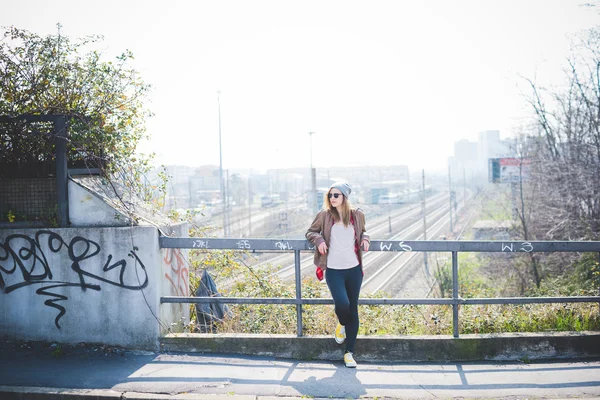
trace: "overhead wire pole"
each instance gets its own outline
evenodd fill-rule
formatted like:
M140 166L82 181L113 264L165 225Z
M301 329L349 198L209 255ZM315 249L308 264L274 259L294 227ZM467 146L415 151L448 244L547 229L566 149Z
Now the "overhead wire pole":
M422 201L423 223L424 228L423 233L423 239L427 241L427 235L426 212L426 205L425 182L425 173L423 168L422 173ZM427 274L429 274L428 263L427 252L423 252L424 258L424 264Z
M315 214L318 212L317 207L317 201L316 178L316 171L313 167L312 156L312 135L317 132L309 132L310 146L310 166L311 186L310 205L312 206L313 214Z
M450 231L453 232L453 226L452 209L452 205L453 201L452 196L451 174L451 168L449 164L448 167L448 172L449 192L449 202L450 206L449 210L450 222Z
M252 213L252 198L251 179L249 174L248 181L248 237L250 237L252 232L252 217L251 219Z
M219 155L220 165L219 169L220 183L220 189L222 201L223 215L223 233L224 237L227 237L227 229L226 202L224 190L223 171L222 152L221 129L221 124L220 101L220 90L217 91L218 109L218 119L219 141Z
M225 207L226 213L225 211L226 219L225 217L226 223L226 227L227 237L229 237L231 233L230 210L229 197L230 199L229 180L229 168L224 171L226 172L225 195Z
M466 173L464 167L463 169L463 205L466 205L466 198L467 200L466 193Z

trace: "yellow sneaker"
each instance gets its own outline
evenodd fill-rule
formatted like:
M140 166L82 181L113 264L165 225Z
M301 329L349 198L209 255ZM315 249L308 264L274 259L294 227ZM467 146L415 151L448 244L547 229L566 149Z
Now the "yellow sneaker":
M335 340L337 344L341 344L345 341L346 335L345 330L345 326L344 326L339 323L338 324L335 331Z
M344 358L345 366L348 368L356 368L357 364L353 357L353 353L351 352L347 352L344 354Z

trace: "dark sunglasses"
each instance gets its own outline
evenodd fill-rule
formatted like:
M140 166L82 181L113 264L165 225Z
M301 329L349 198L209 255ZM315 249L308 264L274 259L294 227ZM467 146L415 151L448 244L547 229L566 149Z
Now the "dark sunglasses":
M329 193L328 196L329 200L330 199L333 197L337 199L340 195L341 196L343 195L339 193Z

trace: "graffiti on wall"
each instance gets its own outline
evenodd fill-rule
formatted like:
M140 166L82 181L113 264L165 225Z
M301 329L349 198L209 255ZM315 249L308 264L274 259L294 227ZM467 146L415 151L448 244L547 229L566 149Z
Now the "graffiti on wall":
M112 253L102 260L97 257L102 249L98 243L77 235L67 242L57 233L46 230L40 230L32 237L21 234L9 235L0 245L0 290L7 294L19 289L33 285L40 286L35 293L41 296L48 296L44 304L58 311L55 321L56 328L60 329L60 320L66 312L66 308L61 303L70 299L56 289L68 287L79 287L84 292L88 290L101 291L102 284L111 285L127 290L143 290L148 284L148 276L146 268L136 253L139 249L135 245L128 255L132 260L113 259ZM73 272L73 281L55 281L52 273L58 268L70 268ZM67 257L61 257L61 265L49 265L47 254L63 252Z
M186 261L182 252L180 249L169 248L164 251L165 256L164 256L163 260L165 264L171 271L166 272L164 276L170 282L175 293L175 295L184 296L189 296L189 270L186 264ZM174 280L171 276L175 276Z

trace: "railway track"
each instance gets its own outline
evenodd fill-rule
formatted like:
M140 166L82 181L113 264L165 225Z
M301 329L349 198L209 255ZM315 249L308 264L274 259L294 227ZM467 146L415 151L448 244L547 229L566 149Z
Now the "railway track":
M434 270L438 264L445 264L450 258L449 253L427 253L428 264L425 268L424 253L397 253L395 260L389 263L381 274L385 274L388 279L374 279L374 283L363 284L363 290L373 293L379 291L383 291L391 297L429 297L432 293L436 283ZM449 220L448 209L444 209L444 213L428 230L428 237L433 237L449 230L448 224ZM472 199L467 207L463 205L462 209L468 210L461 228L457 235L457 239L461 237L468 226L476 211ZM421 240L421 235L413 240Z
M434 286L434 281L431 273L423 267L423 253L382 252L375 251L364 253L363 261L365 277L363 283L362 291L366 293L385 292L393 297L424 297L429 294ZM373 209L367 211L367 228L373 240L421 240L423 236L423 227L421 206L412 204L394 208L387 206L376 215ZM445 234L449 217L448 194L438 194L427 199L427 238L433 238ZM255 268L263 268L269 265L281 266L275 274L282 280L293 280L295 276L295 265L293 253L285 252L266 252L255 254L256 258L248 264ZM302 277L314 276L313 252L301 252L300 268ZM395 227L390 235L390 226ZM422 275L416 280L418 274Z
M410 239L406 235L410 232L417 232L420 228L422 231L422 219L420 207L413 205L405 208L399 208L390 215L371 219L367 215L367 226L372 240L397 240L397 238ZM380 258L385 264L385 258L390 254L383 252L368 252L363 255L363 260L365 275L365 279L373 271L380 267L381 263ZM295 269L294 259L291 253L288 259L282 258L282 267L277 273L281 279L286 280L294 279ZM440 218L440 207L448 202L448 196L440 195L430 198L432 212L427 215L427 219L436 220ZM314 274L313 255L311 251L308 257L301 257L301 273L303 277ZM409 226L395 234L389 236L386 232L389 228L390 218L394 226Z

